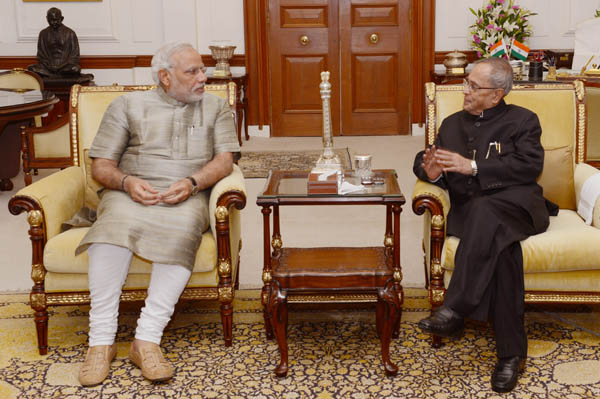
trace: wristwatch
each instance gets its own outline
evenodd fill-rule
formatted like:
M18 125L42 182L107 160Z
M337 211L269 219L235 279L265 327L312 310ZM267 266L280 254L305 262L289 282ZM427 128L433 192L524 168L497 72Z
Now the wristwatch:
M196 181L193 177L189 176L185 178L187 178L191 182L192 186L192 190L190 196L194 196L199 192L199 188Z
M476 176L478 172L478 170L477 165L475 160L471 160L472 174L472 176Z

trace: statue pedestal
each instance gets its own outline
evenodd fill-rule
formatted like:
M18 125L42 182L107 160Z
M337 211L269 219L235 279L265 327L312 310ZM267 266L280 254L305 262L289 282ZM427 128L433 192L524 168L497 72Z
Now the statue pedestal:
M71 87L76 84L79 84L83 86L93 86L94 84L93 80L94 76L93 74L80 74L82 75L71 77L43 77L44 89L53 93L58 97L60 101L55 106L51 112L47 116L43 118L43 124L46 125L58 119L62 116L67 114L69 109L69 100Z

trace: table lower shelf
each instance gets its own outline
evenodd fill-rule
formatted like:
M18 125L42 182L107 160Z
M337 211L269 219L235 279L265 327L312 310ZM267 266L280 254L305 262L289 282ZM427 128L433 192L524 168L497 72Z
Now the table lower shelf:
M272 259L273 279L279 282L281 289L300 290L351 290L355 293L362 290L371 291L383 286L393 276L392 257L387 255L385 247L324 247L322 248L283 248L278 256Z

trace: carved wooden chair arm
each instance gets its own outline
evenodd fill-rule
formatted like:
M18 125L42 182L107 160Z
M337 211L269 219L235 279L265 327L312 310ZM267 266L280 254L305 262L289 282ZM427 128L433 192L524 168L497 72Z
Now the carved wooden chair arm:
M85 182L81 167L73 166L52 174L18 191L9 201L9 210L13 215L36 210L41 212L41 225L44 231L44 242L60 233L62 223L68 220L81 209L84 203Z

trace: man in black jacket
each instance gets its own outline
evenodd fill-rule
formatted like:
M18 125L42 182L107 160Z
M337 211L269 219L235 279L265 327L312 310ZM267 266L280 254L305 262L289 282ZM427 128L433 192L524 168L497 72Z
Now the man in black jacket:
M426 332L442 336L454 336L462 330L464 317L493 322L497 348L498 362L492 376L492 388L500 393L513 390L527 354L527 339L524 327L524 292L523 259L520 242L529 236L545 231L549 223L549 214L556 214L557 207L543 199L542 188L535 182L543 167L544 152L540 142L541 128L536 114L522 107L506 104L504 98L512 88L512 68L505 59L489 58L477 63L465 81L463 110L446 118L441 125L435 145L416 155L413 172L422 180L429 181L449 190L451 206L447 222L447 234L461 238L455 257L455 268L442 306L418 324Z

